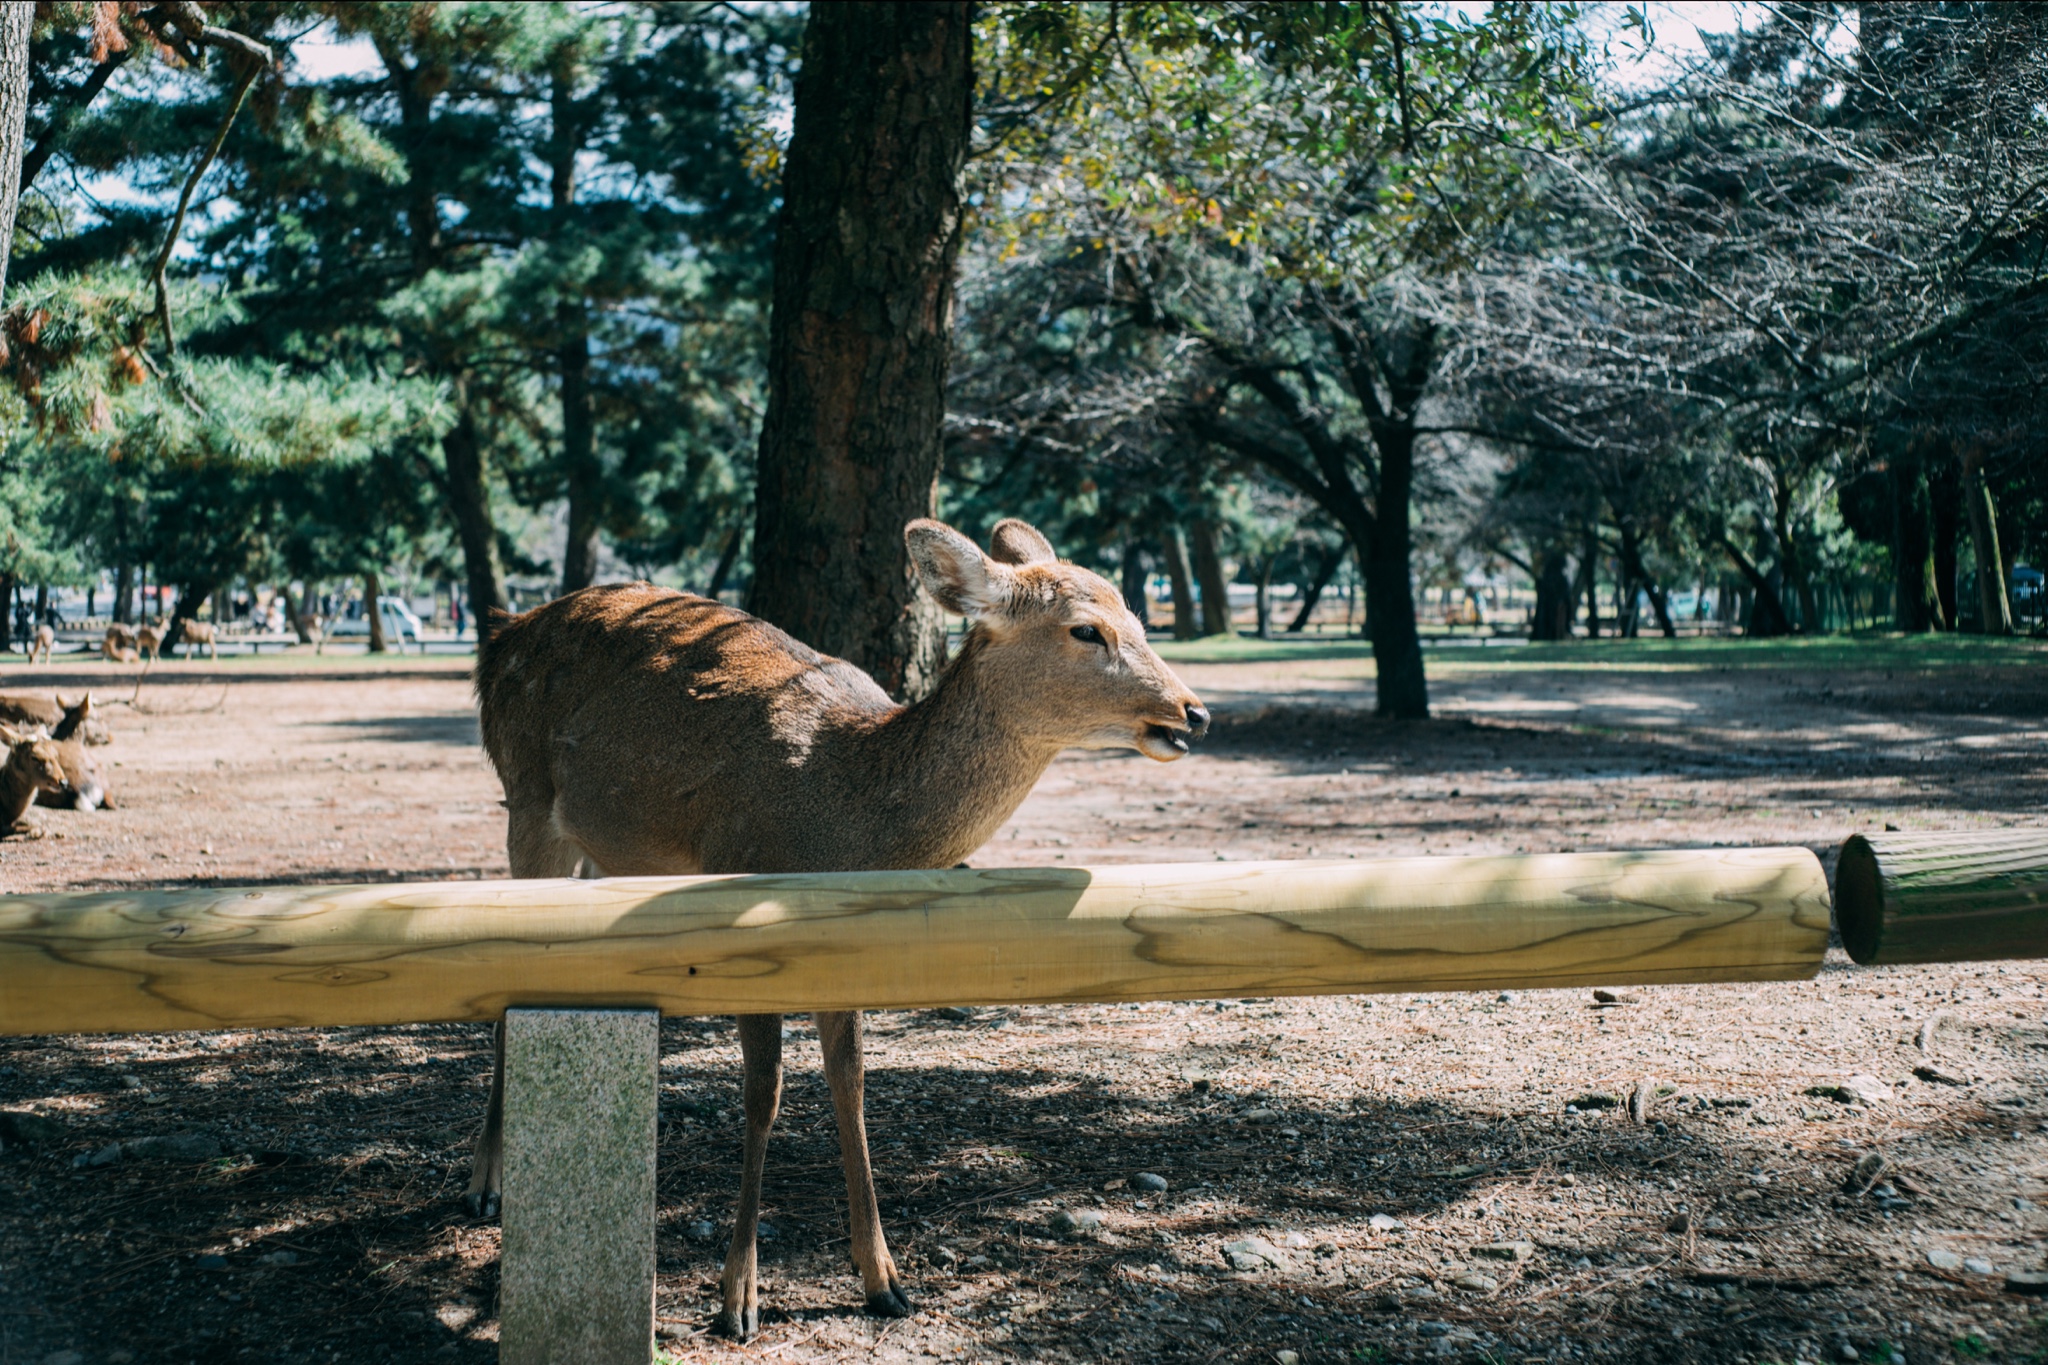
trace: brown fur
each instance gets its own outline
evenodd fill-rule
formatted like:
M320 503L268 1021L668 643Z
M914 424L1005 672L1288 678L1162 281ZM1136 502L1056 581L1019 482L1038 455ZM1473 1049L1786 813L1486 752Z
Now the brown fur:
M88 810L114 807L104 787L86 745L107 743L111 737L105 725L95 716L93 698L89 692L75 704L67 705L58 697L28 693L0 693L0 722L22 730L39 729L46 732L56 748L65 781L56 791L38 791L35 804L56 808Z
M152 663L158 659L165 639L165 628L158 625L144 624L135 631L135 644L141 655Z
M8 750L5 766L0 766L0 831L10 831L20 825L28 809L40 792L59 790L64 778L55 743L39 730L20 730L0 725L0 741Z
M56 639L55 630L47 624L37 626L29 654L30 662L49 663Z
M1186 751L1177 737L1206 728L1207 712L1155 654L1114 588L1090 571L1058 563L1044 537L1019 521L996 528L993 559L939 523L913 522L905 534L923 582L945 606L976 621L931 696L900 707L860 668L813 651L762 620L707 599L642 584L586 589L502 623L477 667L483 740L507 791L509 860L514 876L635 875L950 867L965 858L1008 818L1063 747L1131 747L1166 762ZM858 1013L816 1016L848 1180L851 1241L872 1311L898 1317L911 1311L879 1225L861 1110L863 1074ZM747 1125L740 1209L722 1280L724 1329L745 1338L759 1321L754 1244L762 1165L780 1091L780 1017L742 1018ZM494 1206L499 1176L499 1088L495 1085L470 1191L476 1207ZM1076 627L1099 631L1100 643L1075 637Z
M137 646L137 631L132 627L118 622L107 626L102 643L102 654L109 661L120 663L132 663L138 661Z
M217 661L217 633L213 623L187 619L183 622L180 629L180 639L190 655L194 655L202 644L207 650L210 658Z

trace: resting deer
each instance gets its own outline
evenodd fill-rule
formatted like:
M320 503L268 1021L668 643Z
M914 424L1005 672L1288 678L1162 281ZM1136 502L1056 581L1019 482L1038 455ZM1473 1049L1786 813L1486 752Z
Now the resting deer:
M39 625L34 634L28 659L32 664L38 662L49 663L56 639L56 631L48 624Z
M137 633L133 627L120 623L114 623L107 626L102 642L102 654L109 661L119 663L132 663L137 661Z
M1161 762L1180 758L1210 715L1153 651L1117 589L1091 571L1059 562L1044 536L1019 520L999 523L988 556L950 527L919 519L904 534L919 579L942 605L974 623L933 693L912 706L896 706L864 671L815 652L765 622L712 600L642 584L588 588L502 623L477 665L482 737L507 794L509 856L514 877L948 868L961 862L1014 812L1058 753L1067 747L1130 748ZM815 1015L839 1130L853 1254L871 1313L900 1318L912 1310L879 1222L864 1125L862 1035L858 1012ZM756 1238L765 1150L781 1097L781 1015L741 1016L746 1126L739 1204L721 1283L720 1329L744 1339L758 1328ZM500 1184L503 1035L468 1199L480 1214L496 1209Z
M0 766L0 832L11 831L19 825L40 792L55 792L63 786L64 777L55 742L39 729L20 729L0 724L0 741L8 750L4 766Z

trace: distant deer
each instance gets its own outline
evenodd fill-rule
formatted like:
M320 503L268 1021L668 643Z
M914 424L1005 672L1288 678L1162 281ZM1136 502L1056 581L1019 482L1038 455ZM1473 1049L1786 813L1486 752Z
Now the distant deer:
M1061 562L1040 532L1015 519L996 526L990 556L941 523L918 519L905 528L907 546L921 582L944 607L974 623L931 695L902 707L853 664L818 654L767 623L716 601L643 584L587 588L502 623L478 662L482 738L507 793L509 858L514 877L951 868L1010 817L1058 753L1067 747L1130 748L1161 762L1176 760L1209 725L1209 714L1152 650L1117 589L1091 571ZM848 1186L851 1245L871 1314L901 1318L912 1311L878 1217L863 1117L864 1067L859 1013L815 1014ZM746 1126L739 1206L722 1277L719 1328L744 1340L758 1329L756 1237L766 1145L781 1097L781 1015L741 1016ZM467 1199L480 1214L497 1208L501 1171L503 1032Z
M64 777L55 742L39 729L20 729L0 724L0 744L8 749L4 765L0 765L0 832L10 831L20 824L39 793L61 790Z
M135 631L135 643L142 657L151 665L159 659L167 628L154 624L144 624Z
M107 626L102 642L102 654L108 661L119 663L133 663L138 661L137 645L138 641L137 631L132 627L118 622Z
M181 623L179 640L170 643L182 643L188 651L188 657L196 656L197 649L202 645L207 649L210 659L217 662L217 632L213 623L187 619Z
M49 663L56 639L56 631L48 624L39 625L34 634L28 658L32 664L38 662Z

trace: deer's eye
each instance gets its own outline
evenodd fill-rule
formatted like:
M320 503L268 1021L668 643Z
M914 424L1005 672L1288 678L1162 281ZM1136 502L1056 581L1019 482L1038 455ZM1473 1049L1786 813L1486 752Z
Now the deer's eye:
M1086 643L1106 646L1106 642L1099 629L1092 625L1082 625L1071 628L1070 634L1076 639Z

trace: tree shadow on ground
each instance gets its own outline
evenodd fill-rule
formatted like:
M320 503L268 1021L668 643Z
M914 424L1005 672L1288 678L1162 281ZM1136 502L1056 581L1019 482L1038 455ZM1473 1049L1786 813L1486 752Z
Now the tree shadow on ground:
M877 1037L915 1036L932 1061L873 1072L867 1106L886 1225L923 1318L905 1327L981 1358L1144 1362L1263 1358L1284 1347L1310 1360L1598 1358L1667 1361L1811 1358L1837 1335L1871 1346L1891 1313L1889 1277L1802 1239L1817 1220L1847 1227L1890 1216L1867 1197L1839 1193L1841 1169L1818 1167L1707 1094L1671 1100L1644 1126L1608 1109L1583 1115L1446 1100L1456 1087L1426 1077L1427 1098L1370 1075L1337 1101L1186 1080L1202 1049L1180 1049L1154 1064L1181 1072L1164 1086L1109 1062L1099 1068L967 1064L1006 1012L953 1023L936 1014L873 1016ZM484 1103L488 1032L465 1025L14 1040L0 1065L0 1106L62 1112L62 1132L0 1153L0 1257L9 1266L10 1334L20 1357L85 1346L149 1361L484 1361L494 1357L497 1228L461 1214L467 1141ZM669 1020L663 1030L659 1248L662 1316L685 1344L741 1356L702 1339L738 1180L740 1094L729 1021ZM769 1159L762 1351L858 1318L859 1295L846 1265L843 1191L830 1108L806 1027L793 1019L787 1099ZM220 1144L213 1159L92 1161L111 1142L195 1132ZM1966 1308L1986 1292L1959 1276L1927 1279L1915 1293ZM1073 1236L1055 1223L1056 1211L1100 1213L1100 1228ZM1165 1176L1169 1189L1150 1195L1128 1184L1140 1170Z

